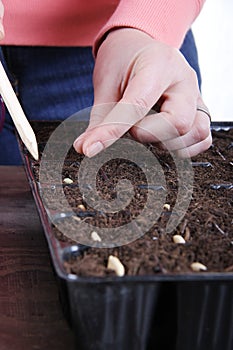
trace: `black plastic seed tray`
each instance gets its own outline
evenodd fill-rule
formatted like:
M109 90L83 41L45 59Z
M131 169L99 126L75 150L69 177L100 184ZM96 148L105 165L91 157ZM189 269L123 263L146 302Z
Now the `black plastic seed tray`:
M32 159L19 141L27 174L48 243L59 285L61 300L65 314L76 336L77 349L98 350L203 350L233 350L233 273L216 273L173 275L137 276L95 278L80 277L65 272L64 263L81 252L83 247L78 245L64 244L57 240L52 232L49 218L41 200L39 188L32 171ZM213 123L212 127L218 129L233 127L233 123Z

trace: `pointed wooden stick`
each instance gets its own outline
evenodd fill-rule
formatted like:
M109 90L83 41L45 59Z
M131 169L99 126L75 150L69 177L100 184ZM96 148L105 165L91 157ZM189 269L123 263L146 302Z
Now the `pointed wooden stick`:
M28 121L17 98L13 89L6 74L1 62L0 63L0 93L10 114L21 139L31 154L34 158L34 159L38 160L39 156L38 155L38 148L36 138L31 126Z

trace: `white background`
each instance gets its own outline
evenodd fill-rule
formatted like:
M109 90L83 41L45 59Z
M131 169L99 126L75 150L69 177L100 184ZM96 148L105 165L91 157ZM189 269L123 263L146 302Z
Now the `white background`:
M198 49L199 59L202 77L202 93L204 100L211 112L213 120L220 120L233 121L233 0L207 0L200 15L196 20L192 27Z

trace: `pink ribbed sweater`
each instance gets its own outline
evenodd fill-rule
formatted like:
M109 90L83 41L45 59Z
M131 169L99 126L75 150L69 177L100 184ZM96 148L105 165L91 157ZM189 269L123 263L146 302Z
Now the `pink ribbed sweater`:
M2 0L5 10L3 19L3 23L5 31L5 37L1 43L4 45L32 45L55 46L85 46L94 45L97 47L108 31L116 27L131 27L139 29L159 40L175 47L179 47L183 40L185 34L198 14L205 0L123 0L119 1L115 0L25 0Z

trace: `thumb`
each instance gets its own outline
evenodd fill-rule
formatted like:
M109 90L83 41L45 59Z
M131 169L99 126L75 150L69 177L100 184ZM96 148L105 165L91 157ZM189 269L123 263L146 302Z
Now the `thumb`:
M91 110L89 124L85 132L78 137L74 142L73 146L78 153L83 153L83 143L93 129L102 123L104 119L111 111L114 107L116 103L120 98L120 94L118 74L107 64L105 62L102 57L97 56L93 77L94 95L94 102Z
M109 61L110 61L109 57L106 58L105 47L102 49L100 48L96 59L95 66L93 74L94 98L94 102L90 117L90 126L94 126L99 124L103 119L110 111L115 103L121 98L120 84L121 84L120 74L118 74L118 67L116 64L113 70L113 68Z

